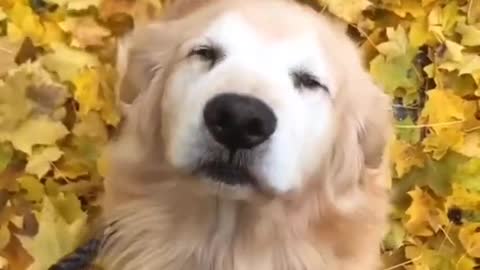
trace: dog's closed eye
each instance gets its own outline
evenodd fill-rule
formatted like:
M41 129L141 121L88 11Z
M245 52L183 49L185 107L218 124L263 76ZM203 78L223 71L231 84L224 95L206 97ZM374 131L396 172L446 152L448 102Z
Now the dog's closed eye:
M328 94L329 90L326 85L320 82L320 80L314 75L304 70L297 70L290 73L295 87L300 90L317 90L321 89L327 92Z
M220 47L213 45L202 45L195 47L189 52L188 56L191 57L197 57L201 60L208 63L210 68L211 68L220 60L224 57L224 53L222 49Z

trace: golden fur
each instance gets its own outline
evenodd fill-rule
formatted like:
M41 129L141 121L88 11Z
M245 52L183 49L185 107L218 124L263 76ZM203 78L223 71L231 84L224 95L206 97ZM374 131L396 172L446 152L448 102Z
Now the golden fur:
M274 0L176 0L156 26L135 31L120 48L118 65L123 78L120 83L120 94L124 107L126 118L115 141L111 144L112 172L106 180L105 221L112 224L107 231L111 233L100 253L101 262L107 269L118 270L142 269L163 270L304 270L323 269L327 270L380 269L379 246L387 222L388 196L386 184L389 175L385 149L390 133L389 102L364 71L355 46L343 33L343 28L311 10L290 1ZM170 133L170 115L161 111L162 98L169 93L159 92L155 98L141 98L142 92L152 80L163 87L175 71L177 65L172 56L180 43L198 35L210 20L225 10L234 10L241 13L263 37L274 42L291 35L307 24L316 24L323 35L322 43L328 50L337 68L332 73L340 84L333 104L336 126L334 144L315 174L304 181L300 189L282 194L271 192L254 194L247 200L229 200L227 191L221 196L211 192L212 187L177 170L165 161L168 139L158 143L159 134ZM153 58L162 61L163 68L160 77L149 77L148 71L153 68L148 62ZM228 84L243 84L251 78L239 74ZM270 18L278 18L289 12L289 19L271 23Z

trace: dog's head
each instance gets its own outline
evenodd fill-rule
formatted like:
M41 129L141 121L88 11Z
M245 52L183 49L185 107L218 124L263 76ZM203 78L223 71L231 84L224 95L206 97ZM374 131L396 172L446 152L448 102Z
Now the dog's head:
M225 195L244 198L249 194L286 194L307 189L316 185L342 189L358 183L364 168L379 168L383 156L389 127L388 99L373 83L364 69L354 44L346 36L342 28L310 9L286 0L247 1L243 0L178 1L163 21L135 30L125 41L119 52L119 65L122 78L119 88L126 118L114 147L114 160L124 168L131 166L133 170L167 170L195 181L202 182ZM149 179L160 182L165 179Z

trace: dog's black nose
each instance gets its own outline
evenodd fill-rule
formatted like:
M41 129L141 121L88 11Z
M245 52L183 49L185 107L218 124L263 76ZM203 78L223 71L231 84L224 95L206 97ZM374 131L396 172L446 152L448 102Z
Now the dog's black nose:
M216 141L228 148L232 150L243 149L250 149L264 142L272 135L276 128L277 120L271 108L261 100L253 97L242 95L228 93L230 94L220 94L208 101L204 109L204 117L205 123L209 131Z

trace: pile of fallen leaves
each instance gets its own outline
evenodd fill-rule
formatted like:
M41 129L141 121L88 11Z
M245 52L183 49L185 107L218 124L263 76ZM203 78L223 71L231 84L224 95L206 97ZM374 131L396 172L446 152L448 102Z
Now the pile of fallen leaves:
M121 119L116 104L114 59L116 39L135 25L147 22L161 12L161 0L0 0L0 269L19 269L44 270L85 240L89 222L98 216L105 163L100 152ZM331 12L349 23L349 32L365 52L367 67L374 78L392 97L396 122L396 139L391 147L393 177L392 182L393 202L392 225L382 247L386 269L453 270L475 269L480 254L480 0L334 0L303 0L326 12Z

